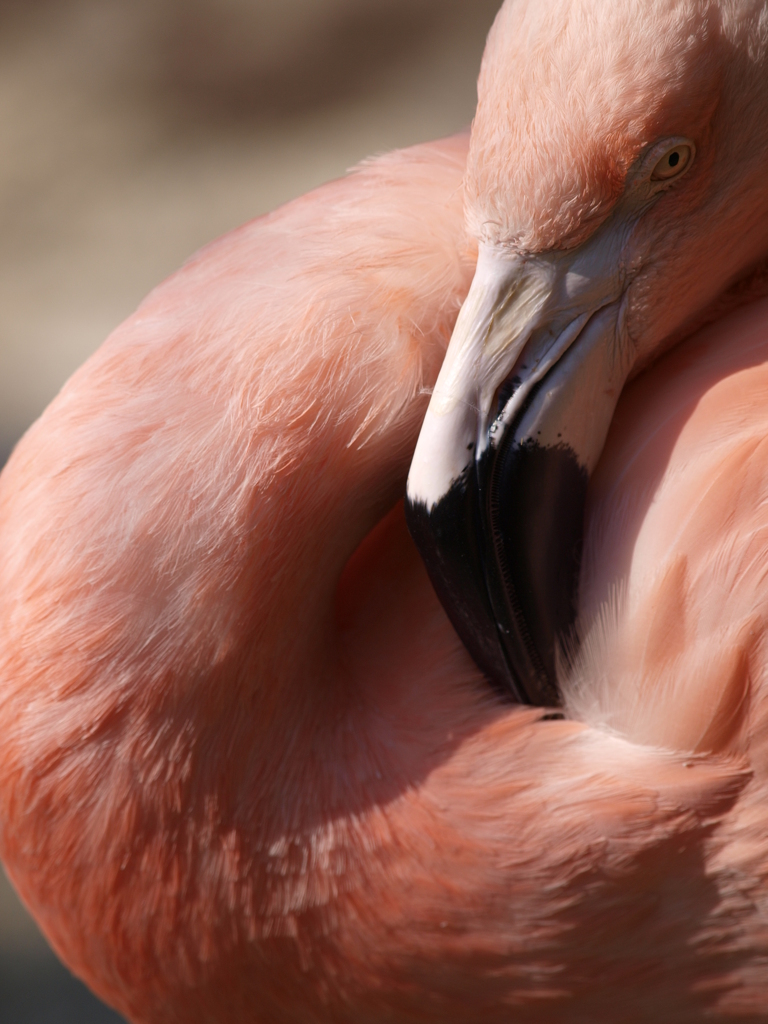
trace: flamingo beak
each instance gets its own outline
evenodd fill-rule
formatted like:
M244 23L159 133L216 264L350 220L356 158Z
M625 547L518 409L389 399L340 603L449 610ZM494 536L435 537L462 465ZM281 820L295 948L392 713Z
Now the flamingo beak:
M459 636L492 683L521 702L551 706L561 703L557 682L558 648L568 647L575 620L585 497L588 480L602 449L620 391L631 368L631 353L621 337L619 309L623 288L620 254L621 234L605 226L581 249L537 255L508 254L481 247L475 278L459 316L422 427L409 474L406 505L408 524L437 592Z

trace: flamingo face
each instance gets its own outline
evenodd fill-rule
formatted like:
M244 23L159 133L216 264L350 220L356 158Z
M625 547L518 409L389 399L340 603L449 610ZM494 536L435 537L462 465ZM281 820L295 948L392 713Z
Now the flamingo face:
M723 84L713 113L712 86L703 84L704 68L721 69L736 42L724 21L717 29L693 5L688 12L690 33L683 32L686 6L649 5L645 21L673 19L658 65L641 88L631 78L625 85L625 105L612 114L600 81L582 99L582 118L599 127L605 150L590 153L591 172L579 167L580 149L569 150L564 130L557 160L552 153L557 121L575 87L565 76L549 86L550 101L533 123L524 98L543 86L526 55L506 54L509 77L503 84L495 73L482 75L473 149L484 152L483 177L469 175L470 213L480 251L475 279L458 320L421 431L408 482L408 522L437 591L459 634L489 679L521 702L558 705L557 645L568 644L574 622L587 483L601 453L618 397L629 375L669 345L669 338L703 303L700 285L691 280L691 258L716 248L728 253L709 284L711 298L748 270L760 254L752 230L728 221L729 196L751 194L753 210L766 205L765 186L756 171L754 142L739 123L724 124L723 113L739 105ZM550 13L563 30L558 37L520 5L503 9L495 30L509 41L513 29L535 47L548 46L552 66L568 66L574 42L587 42L573 27L580 5L560 4ZM607 45L600 26L588 24L590 46L605 47L605 82L612 85L627 54L622 45ZM539 190L544 180L551 196L532 220L529 196ZM728 181L719 164L730 161L741 155L741 171ZM487 107L502 115L488 143ZM650 308L648 282L653 282L653 303L662 305L661 317ZM648 99L645 114L637 104L638 90ZM488 162L496 165L495 181L489 186ZM755 40L742 30L741 44ZM520 149L510 154L510 138Z

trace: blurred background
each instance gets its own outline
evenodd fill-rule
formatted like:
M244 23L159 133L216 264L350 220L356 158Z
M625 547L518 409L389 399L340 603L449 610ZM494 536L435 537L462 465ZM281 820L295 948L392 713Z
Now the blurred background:
M475 103L475 82L484 40L501 0L0 0L0 463L65 380L151 288L208 240L344 171L364 156L451 133L470 123ZM59 965L4 878L0 875L0 1024L102 1024L119 1021Z

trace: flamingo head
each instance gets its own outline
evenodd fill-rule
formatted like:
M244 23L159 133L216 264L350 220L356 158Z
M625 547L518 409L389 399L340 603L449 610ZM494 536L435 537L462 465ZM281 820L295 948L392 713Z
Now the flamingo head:
M628 0L598 8L584 0L554 0L546 5L507 1L492 28L481 73L465 186L468 227L479 243L477 268L436 384L411 465L407 498L409 525L453 624L491 681L523 702L558 704L557 653L573 641L586 484L601 452L619 394L628 378L721 307L730 289L755 273L766 257L768 120L768 7L763 0Z

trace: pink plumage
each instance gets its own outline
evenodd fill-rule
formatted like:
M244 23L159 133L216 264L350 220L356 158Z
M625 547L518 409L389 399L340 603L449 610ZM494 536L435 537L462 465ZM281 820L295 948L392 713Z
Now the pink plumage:
M480 82L480 109L472 133L383 157L208 246L154 292L75 375L18 446L0 480L0 846L11 878L61 957L101 995L137 1024L268 1022L684 1021L764 1017L768 998L765 642L766 414L768 307L760 301L766 252L768 120L766 8L760 2L625 2L607 12L584 0L506 4L493 31ZM400 499L426 406L483 244L524 256L583 244L616 210L625 175L658 134L697 136L690 188L666 191L640 222L647 251L623 310L642 373L624 393L591 488L580 602L581 650L562 681L567 721L497 699L457 638L406 531ZM754 158L731 162L749 130ZM662 358L660 354L707 320L711 325Z

